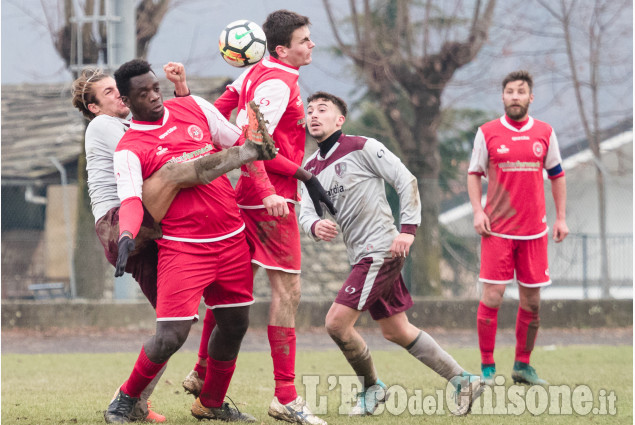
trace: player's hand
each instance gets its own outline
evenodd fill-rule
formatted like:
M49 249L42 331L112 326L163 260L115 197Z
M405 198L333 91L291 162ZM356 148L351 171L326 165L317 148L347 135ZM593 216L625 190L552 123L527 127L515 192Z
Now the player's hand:
M491 236L491 226L489 218L483 210L474 213L474 222L473 220L474 227L477 233L482 236Z
M410 248L414 241L414 235L406 233L400 233L393 241L391 245L390 250L392 258L399 257L406 257L409 253Z
M289 215L289 209L286 200L282 197L278 195L274 194L263 198L263 204L267 210L268 214L275 217L281 217L283 218Z
M317 222L314 228L314 232L316 237L322 240L327 241L332 241L336 237L338 233L336 229L336 224L332 221L328 219L324 219Z
M555 221L553 231L553 240L557 243L558 243L564 240L569 233L569 230L567 225L564 219L560 219Z
M184 66L180 63L174 62L170 62L163 67L167 79L173 83L175 87L174 94L178 97L182 97L190 95L190 91L187 85L186 80L186 75Z
M120 239L118 243L118 253L116 265L115 277L119 277L124 274L129 255L133 251L135 247L135 243L133 239L127 235L123 235Z
M322 186L316 176L312 175L308 180L304 182L310 197L312 201L316 212L318 216L323 217L323 212L321 204L323 202L333 216L337 211L334 206L331 200Z
M163 66L164 71L168 80L175 84L181 82L185 82L186 76L184 65L180 63L176 62L170 62Z

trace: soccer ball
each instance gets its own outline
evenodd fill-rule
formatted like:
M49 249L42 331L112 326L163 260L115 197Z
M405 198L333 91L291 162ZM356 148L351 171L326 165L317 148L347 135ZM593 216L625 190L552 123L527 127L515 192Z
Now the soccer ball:
M231 23L222 30L219 40L219 48L221 55L226 62L235 67L242 67L254 64L261 60L264 55L266 47L266 37L264 32L256 23L246 20L239 20Z

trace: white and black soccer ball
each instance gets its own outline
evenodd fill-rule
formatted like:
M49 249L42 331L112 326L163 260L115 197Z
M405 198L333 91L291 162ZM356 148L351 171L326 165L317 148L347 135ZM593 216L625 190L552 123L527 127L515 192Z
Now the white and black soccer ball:
M266 37L264 31L254 22L247 20L239 20L231 23L222 30L219 40L219 48L221 55L226 62L235 67L242 67L254 64L261 60L264 55L266 48Z

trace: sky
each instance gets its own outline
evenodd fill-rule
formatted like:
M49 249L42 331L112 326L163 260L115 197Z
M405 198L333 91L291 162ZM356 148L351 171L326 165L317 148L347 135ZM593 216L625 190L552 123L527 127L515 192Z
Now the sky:
M218 36L226 24L239 19L248 19L261 24L270 11L287 8L311 18L311 37L316 44L311 65L301 68L300 85L304 96L318 90L327 90L349 102L359 99L364 87L356 80L351 61L332 55L333 36L321 1L257 0L241 0L236 8L237 2L221 0L174 0L179 4L167 13L157 34L150 44L148 60L156 69L171 60L185 63L188 75L237 77L242 70L224 63L218 51ZM531 69L535 76L535 100L529 112L538 118L555 124L562 147L577 141L583 137L572 92L563 92L557 69L545 70L540 53L527 55L507 54L507 50L540 52L536 44L550 42L530 36L516 36L517 31L509 27L514 20L510 13L518 13L509 0L498 3L495 24L490 33L489 39L475 61L459 70L443 96L443 106L479 108L502 114L500 83L505 74L519 68ZM54 83L70 83L71 75L55 52L44 15L55 16L56 9L50 6L43 10L42 4L55 5L57 0L1 0L1 81L3 85L37 82ZM607 110L632 111L632 65L629 79L607 89L600 100ZM529 27L545 27L545 15L522 16ZM626 62L632 64L632 30L629 38L618 53L627 55ZM601 120L608 125L617 120L608 112ZM563 50L561 45L545 46L545 51ZM632 27L632 8L629 14L623 14ZM503 32L509 41L501 41L500 36ZM339 2L331 1L331 5L343 7Z

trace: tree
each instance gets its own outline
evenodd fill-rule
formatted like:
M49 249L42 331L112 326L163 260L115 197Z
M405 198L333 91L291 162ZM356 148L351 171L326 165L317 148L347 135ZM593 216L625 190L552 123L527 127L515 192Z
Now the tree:
M623 57L615 55L612 46L627 37L632 38L632 29L620 21L625 11L629 10L632 17L632 3L627 0L594 0L590 2L578 2L571 0L560 0L556 1L536 0L546 10L557 23L558 32L552 36L562 40L566 49L565 53L568 70L565 74L572 84L581 125L594 157L594 163L596 167L596 188L598 196L598 214L600 238L602 297L609 298L610 280L608 261L607 228L607 213L606 180L610 177L602 164L602 153L600 147L602 136L600 125L600 118L610 112L602 109L599 99L602 89L616 80L626 78L632 79L632 68L627 68L626 75L619 75L619 65L623 64Z
M77 5L81 10L81 12L74 9L74 4L79 2L72 0L63 0L59 6L61 10L60 14L63 18L61 23L54 23L51 15L46 15L49 26L52 30L53 43L58 53L68 66L72 65L75 53L73 47L74 29L73 16L81 16L106 15L106 2L101 0L85 0ZM136 11L137 33L136 32L137 57L146 58L150 40L155 36L162 21L170 6L171 0L141 0L137 6ZM95 27L93 23L83 23L82 38L84 63L93 64L99 63L100 55L105 55L105 48L107 39L105 22L101 22Z
M328 0L323 1L336 42L341 53L352 60L358 73L389 124L393 139L398 141L400 148L397 152L417 179L422 203L422 222L415 243L412 274L417 280L411 284L414 294L440 293L440 268L441 250L438 219L441 198L439 184L441 162L437 132L441 121L441 95L456 71L474 59L486 41L494 12L496 0L474 1L470 10L466 10L463 1L444 1L382 0L361 2L348 0L349 20L353 35L345 40L340 22L336 22L334 10Z

